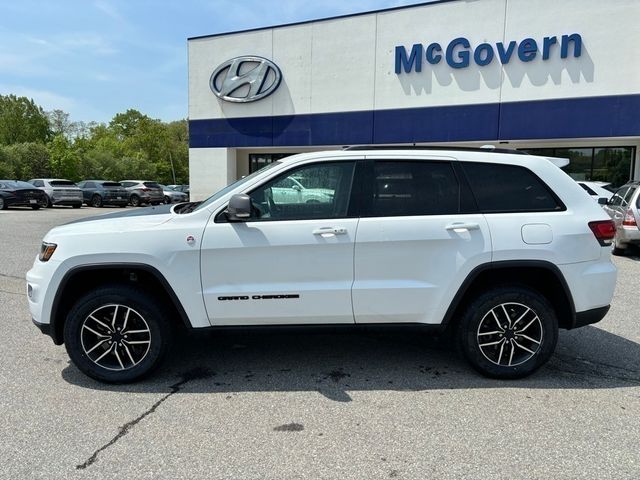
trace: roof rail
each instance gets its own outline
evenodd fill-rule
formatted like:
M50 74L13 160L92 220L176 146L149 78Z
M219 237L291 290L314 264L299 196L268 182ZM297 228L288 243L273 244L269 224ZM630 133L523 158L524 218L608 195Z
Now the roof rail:
M447 146L435 146L437 145L421 146L395 145L356 145L354 146L347 146L343 147L343 150L348 151L371 150L442 150L461 151L510 154L529 155L527 152L521 150L498 148L496 148L492 145L486 145L482 147L469 147Z

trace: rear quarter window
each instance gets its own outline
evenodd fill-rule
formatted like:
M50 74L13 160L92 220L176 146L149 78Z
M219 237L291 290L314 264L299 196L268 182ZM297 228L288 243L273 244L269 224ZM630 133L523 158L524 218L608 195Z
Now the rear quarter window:
M544 211L560 211L565 209L564 205L544 182L532 172L526 168L520 166L489 163L461 162L480 210L485 213L529 212Z

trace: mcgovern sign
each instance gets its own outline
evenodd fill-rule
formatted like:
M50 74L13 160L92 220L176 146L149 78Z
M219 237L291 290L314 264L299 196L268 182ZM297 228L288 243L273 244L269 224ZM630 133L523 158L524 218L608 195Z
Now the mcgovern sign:
M424 61L435 66L444 60L451 68L459 69L469 67L472 61L477 65L482 67L490 64L495 60L505 65L514 57L525 63L534 60L539 54L544 61L559 53L560 58L565 59L571 55L576 58L581 57L582 47L582 38L580 34L574 33L569 35L544 37L541 43L532 38L526 38L517 43L514 39L508 43L498 42L494 44L482 43L473 47L467 38L459 37L453 40L445 47L438 43L432 43L427 46L420 44L414 44L409 51L405 46L395 46L395 73L399 75L403 73L421 72Z

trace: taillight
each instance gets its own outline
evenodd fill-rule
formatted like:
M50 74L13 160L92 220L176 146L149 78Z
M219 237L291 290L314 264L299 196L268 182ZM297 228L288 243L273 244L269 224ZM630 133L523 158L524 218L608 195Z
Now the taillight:
M607 246L611 245L612 241L615 236L615 223L611 220L606 220L602 221L593 221L588 223L589 227L598 241L602 246Z
M628 209L625 214L625 216L623 220L623 226L629 226L636 227L638 226L634 215L632 210Z

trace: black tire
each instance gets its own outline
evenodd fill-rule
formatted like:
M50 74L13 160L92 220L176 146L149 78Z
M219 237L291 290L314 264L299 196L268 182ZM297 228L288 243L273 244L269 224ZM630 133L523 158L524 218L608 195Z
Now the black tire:
M69 357L80 370L91 378L108 383L125 383L137 380L148 374L161 363L168 349L171 336L171 328L164 304L144 290L130 286L107 285L85 294L74 305L67 316L64 328L64 341ZM138 331L126 341L124 335L104 328L112 326L108 319L112 317L116 305L118 305L115 324L123 326L127 332L131 329ZM111 340L106 340L101 346L91 345L105 339L94 335L96 332ZM94 316L104 320L102 324L95 323ZM149 329L149 333L140 333L140 327ZM127 343L132 341L143 342L135 345ZM98 364L95 360L99 360L103 365ZM148 345L144 343L148 338ZM127 323L125 327L125 315ZM90 327L94 332L89 331ZM98 358L103 355L103 359Z
M78 209L82 207L82 203L78 204L75 204L71 206L75 209Z
M94 194L91 199L91 206L97 208L103 207L103 201L101 196L97 194Z
M0 196L0 210L5 210L7 207L7 205L3 197Z
M165 204L169 204L171 203L171 199L167 196L164 196L163 203Z
M130 196L130 204L134 207L139 207L141 204L140 198L138 195L134 194Z
M125 208L128 206L126 204L122 204L118 206L120 206L120 208Z
M48 195L47 198L47 208L53 208L53 203L52 205L51 199Z
M41 208L40 205L31 205L31 208L34 210L39 210Z
M499 379L514 379L526 377L534 372L549 360L555 349L558 336L558 323L556 314L552 306L542 294L523 286L502 286L493 288L477 296L467 307L459 323L457 337L458 347L463 355L476 370L486 376ZM506 320L505 309L510 318ZM518 328L524 328L518 335ZM499 327L497 320L504 324ZM497 312L497 318L492 312Z

